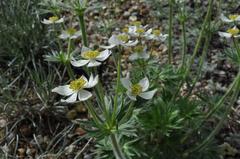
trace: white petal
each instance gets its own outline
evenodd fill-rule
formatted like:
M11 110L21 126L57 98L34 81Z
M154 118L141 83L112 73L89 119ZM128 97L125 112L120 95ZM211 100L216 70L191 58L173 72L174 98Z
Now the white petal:
M96 57L96 60L100 61L104 61L105 60L111 55L111 51L109 50L105 50L101 52L99 56Z
M224 22L231 22L233 21L227 18L227 17L222 14L221 13L220 19Z
M101 45L100 47L106 49L111 49L117 45L114 44L110 44L112 45L106 46Z
M90 60L79 60L77 61L71 60L71 64L76 67L80 67L85 65L90 62L88 61Z
M144 52L144 53L139 54L139 57L146 60L150 58L150 55L148 53Z
M158 38L160 38L160 42L161 40L162 42L166 40L168 36L168 34L163 34L165 35L162 35Z
M236 21L240 21L240 14L236 19Z
M84 88L91 88L95 86L98 82L99 77L98 76L98 75L94 78L92 74L91 73L89 80L87 84Z
M77 93L72 94L69 98L65 99L67 100L61 99L61 102L73 103L76 102L77 98Z
M97 61L92 59L93 60L90 60L87 66L88 67L93 67L101 65L101 63Z
M134 40L136 41L130 41L127 43L123 45L130 47L128 46L133 46L137 45L138 41L139 40Z
M45 19L41 22L44 24L49 25L47 24L51 24L53 23L49 20Z
M109 44L114 45L120 45L121 43L120 39L119 41L116 35L112 35L108 41Z
M78 93L78 97L79 101L84 101L88 99L92 96L92 93L86 90L80 90Z
M132 92L127 91L126 93L130 99L136 101L136 99L137 101L136 96L134 96L130 93Z
M65 32L61 32L63 33L58 37L61 39L66 39L70 37L68 33L64 31Z
M81 56L83 56L85 52L90 51L91 51L91 49L87 47L83 46L82 47L81 52Z
M147 77L143 78L143 79L139 81L139 85L142 87L142 91L145 92L149 87L149 81Z
M129 56L129 60L133 61L139 59L139 54L138 53L134 53Z
M218 34L222 37L231 38L232 36L232 34L224 32L218 32Z
M131 89L132 84L129 78L122 78L120 79L122 84L126 89L130 91Z
M74 92L71 88L70 90L70 85L65 85L63 86L59 86L53 89L52 88L52 92L54 92L64 96L68 96L74 93Z
M141 93L139 96L147 100L149 99L153 99L152 98L156 92L158 90L156 89L151 91Z
M54 23L60 23L64 22L64 18L61 18Z

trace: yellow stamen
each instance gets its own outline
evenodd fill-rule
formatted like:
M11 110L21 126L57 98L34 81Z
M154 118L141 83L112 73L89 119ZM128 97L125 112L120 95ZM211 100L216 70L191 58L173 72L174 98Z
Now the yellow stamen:
M80 77L79 79L74 80L70 82L70 89L74 90L72 91L77 91L82 89L85 85L87 82L88 81L84 81L86 80L82 77L84 76Z
M136 96L140 94L141 92L142 94L142 87L138 84L134 84L136 85L132 85L131 89L132 93L132 95Z
M139 34L141 34L145 32L146 31L142 28L137 28L136 32Z
M236 20L239 15L235 14L231 14L233 15L229 15L229 19L232 20Z
M140 25L141 27L141 22L139 21L134 21L130 23L131 25L139 27Z
M127 42L129 39L128 35L124 34L121 34L117 36L118 40L120 40L124 42Z
M141 45L136 46L134 48L134 52L138 53L142 53L144 49L145 48Z
M159 36L161 33L161 31L159 29L155 29L154 31L153 29L153 33L155 36Z
M129 29L126 27L122 29L122 32L127 33L128 33Z
M86 59L95 59L100 53L100 52L96 50L94 51L87 51L83 53L83 57Z
M49 19L51 22L55 22L60 19L56 16L51 16L53 17L49 17Z
M233 34L231 35L235 36L239 34L239 29L237 28L231 28L233 29L229 29L228 28L227 33Z
M68 30L67 28L67 32L69 35L73 35L78 31L74 28L69 28Z

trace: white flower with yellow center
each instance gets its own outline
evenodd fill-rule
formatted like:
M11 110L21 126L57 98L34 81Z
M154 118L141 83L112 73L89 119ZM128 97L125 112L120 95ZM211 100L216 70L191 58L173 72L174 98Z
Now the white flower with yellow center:
M68 38L73 39L77 39L81 34L81 32L76 30L75 28L70 28L62 32L62 34L58 37L61 39L70 39Z
M142 98L146 99L147 100L152 99L157 90L158 89L155 89L151 91L147 91L149 87L149 81L147 77L146 77L139 81L140 82L136 84L132 84L129 78L127 76L126 78L122 78L121 81L122 85L127 89L127 93L128 97L132 100L136 100L136 97L139 96Z
M144 59L147 60L150 56L147 52L147 47L145 47L141 45L138 45L133 48L133 52L129 57L130 60L132 61L140 59Z
M59 94L63 96L68 96L68 98L66 99L61 99L61 102L73 103L77 101L77 100L82 101L84 101L88 99L92 96L92 93L86 90L83 89L86 88L91 88L95 86L98 82L98 76L95 77L95 79L91 73L91 75L88 81L85 76L82 76L79 78L75 80L71 81L69 85L59 86L53 89L52 92L58 93Z
M234 27L229 29L225 32L218 32L221 37L224 37L228 39L233 37L236 38L240 37L240 33L239 35L240 30L235 26Z
M64 18L60 18L60 20L58 16L52 16L47 19L45 19L41 22L44 24L48 24L46 25L53 24L62 23L64 20Z
M135 46L138 42L138 40L132 41L130 39L129 35L128 35L124 33L122 34L116 35L112 35L108 41L108 43L111 45L107 46L101 46L101 47L106 49L110 49L116 46L120 46L127 47Z
M101 62L105 61L111 54L111 51L109 50L108 49L101 52L100 52L97 50L92 50L86 47L83 47L81 53L81 57L84 58L80 60L76 60L73 58L72 57L71 64L76 67L80 67L86 65L88 66L86 67L93 67L101 65Z
M146 29L147 26L144 27L140 26L129 26L128 31L129 35L134 36L132 37L137 37L144 36Z
M231 23L232 22L236 22L240 21L240 15L238 14L232 14L227 17L222 14L221 13L220 19L224 22Z
M144 36L149 40L152 40L163 41L161 42L165 41L168 36L168 34L162 34L161 30L157 29L150 29L148 30L147 30Z

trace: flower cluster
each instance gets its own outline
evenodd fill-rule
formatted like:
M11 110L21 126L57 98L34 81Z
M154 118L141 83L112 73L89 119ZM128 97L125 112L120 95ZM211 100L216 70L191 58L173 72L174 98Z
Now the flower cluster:
M236 27L238 26L236 26L239 21L240 23L240 15L236 14L232 14L227 17L222 14L221 13L220 19L224 22L229 23L231 23L235 26L233 26L225 31L226 32L219 32L219 35L222 37L224 37L228 39L232 38L236 38L240 37L240 30Z
M108 40L108 46L100 46L100 49L94 50L82 45L80 56L74 57L71 52L68 51L67 56L62 56L70 59L64 60L70 63L75 67L86 67L90 68L100 66L112 53L111 49L117 46L124 48L128 47L132 47L132 54L128 57L132 61L142 59L147 60L150 56L147 51L147 48L144 44L146 40L152 40L163 41L167 38L167 34L164 35L160 30L151 28L147 30L147 26L143 26L139 21L134 21L129 24L128 27L124 28L122 33L116 34L111 36ZM88 89L92 88L97 85L98 81L98 75L94 77L92 73L88 79L83 75L79 78L72 81L68 85L58 86L51 91L67 97L66 99L62 99L61 102L73 103L79 101L83 101L87 100L92 97L92 93ZM148 100L153 97L157 90L147 91L149 87L149 81L147 77L141 80L136 84L132 84L128 76L125 78L121 78L122 85L127 89L126 93L128 97L132 100L136 100L138 96ZM62 32L59 38L64 40L67 39L71 42L71 40L77 39L82 33L74 28L69 28ZM42 23L47 24L54 24L63 22L63 18L59 18L55 16L43 20ZM62 58L60 58L55 60L48 56L45 56L56 62L56 61Z

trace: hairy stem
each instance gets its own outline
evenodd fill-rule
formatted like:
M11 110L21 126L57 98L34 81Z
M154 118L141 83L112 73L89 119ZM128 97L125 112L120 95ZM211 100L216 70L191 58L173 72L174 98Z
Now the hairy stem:
M116 159L126 159L123 153L122 152L121 148L117 140L115 135L113 134L110 136L113 148L114 156L115 154Z
M172 48L172 39L173 23L173 1L171 0L169 0L169 6L170 4L169 13L169 28L168 32L169 36L168 41L168 63L171 64L172 62L173 57L172 53L173 55Z
M84 16L84 11L81 12L83 13L79 13L78 17L79 17L80 26L82 34L83 42L84 46L88 47L86 46L88 46L87 36L85 23Z

